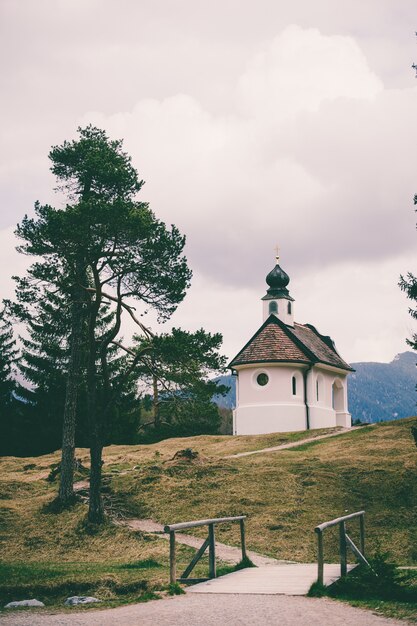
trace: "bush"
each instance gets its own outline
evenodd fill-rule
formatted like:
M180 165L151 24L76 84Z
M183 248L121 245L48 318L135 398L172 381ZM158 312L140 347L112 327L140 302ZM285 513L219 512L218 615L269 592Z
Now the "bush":
M389 562L387 553L378 552L369 560L371 568L361 565L354 569L349 575L338 580L326 590L326 595L360 600L367 599L391 600L405 602L417 602L417 586L412 583L415 579L412 573L403 570L399 570L395 564Z

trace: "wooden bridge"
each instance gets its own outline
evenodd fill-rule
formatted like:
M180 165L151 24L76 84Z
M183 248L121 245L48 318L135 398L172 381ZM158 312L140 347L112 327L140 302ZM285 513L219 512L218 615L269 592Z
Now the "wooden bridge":
M260 567L248 567L220 577L216 576L215 535L215 526L224 523L237 522L240 526L241 548L242 560L247 558L245 534L245 516L198 520L165 526L164 531L170 535L170 583L180 582L193 585L187 591L194 593L206 593L306 595L314 581L327 586L346 574L357 565L347 563L347 552L349 548L357 560L369 566L365 556L365 541L364 510L355 513L326 522L316 527L318 545L317 552L318 558L317 563L303 563L281 562ZM208 525L208 536L182 574L177 579L176 566L176 545L175 532ZM324 564L324 530L339 525L339 542L340 564ZM189 578L192 571L207 549L209 553L209 569L208 578ZM360 549L356 546L346 531L346 523L354 519L359 519Z

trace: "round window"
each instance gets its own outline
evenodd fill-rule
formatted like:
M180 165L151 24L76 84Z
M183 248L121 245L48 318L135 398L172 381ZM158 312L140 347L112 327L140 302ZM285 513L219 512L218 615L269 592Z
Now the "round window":
M257 377L257 381L258 385L263 386L264 386L268 383L269 379L268 375L265 373L260 373Z

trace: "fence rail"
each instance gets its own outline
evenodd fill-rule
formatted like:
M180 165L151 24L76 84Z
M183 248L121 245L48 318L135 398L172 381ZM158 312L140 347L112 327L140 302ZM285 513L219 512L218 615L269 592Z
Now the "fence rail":
M216 577L215 542L215 526L222 523L240 522L240 531L242 559L246 558L245 523L246 515L240 516L208 519L204 520L197 520L166 525L163 532L170 534L170 583L181 582L186 583L199 582L214 578ZM176 575L176 546L175 533L178 531L202 526L208 526L208 536L190 562L179 578ZM207 549L209 549L209 574L208 578L188 578L192 571Z
M368 566L370 566L365 556L365 511L363 510L325 522L319 525L314 529L317 534L318 546L318 573L317 580L320 584L324 585L324 553L323 534L326 529L339 525L339 550L340 558L341 576L347 576L347 549L349 548L357 558L361 562ZM346 532L346 522L350 521L357 518L359 519L360 541L360 550L355 544Z

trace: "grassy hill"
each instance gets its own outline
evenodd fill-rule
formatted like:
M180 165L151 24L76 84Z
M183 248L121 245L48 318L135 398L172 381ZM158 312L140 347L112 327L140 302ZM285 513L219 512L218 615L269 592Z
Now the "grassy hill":
M248 548L279 558L314 562L316 554L314 527L322 521L364 508L366 512L368 550L373 551L379 546L400 564L417 564L417 452L409 430L416 417L362 428L342 435L281 451L238 458L223 458L237 452L257 449L304 438L306 433L232 437L226 436L206 436L168 440L151 445L108 447L104 453L107 506L119 515L148 518L165 523L245 513L249 516L247 534ZM164 587L168 580L168 544L163 540L109 523L97 532L85 524L86 504L81 502L68 512L52 513L48 505L54 496L58 485L47 480L50 469L59 461L59 453L29 459L0 458L0 542L1 557L0 600L10 600L10 595L48 597L52 594L58 599L77 593L96 593L112 602L139 598ZM238 527L218 526L216 537L222 542L239 545ZM336 534L329 532L325 545L326 558L331 561L337 555ZM191 448L199 454L193 461L173 459L174 453L185 448ZM189 561L190 549L182 546L179 557L180 565ZM77 449L77 457L88 465L88 452ZM357 531L352 523L352 536Z

